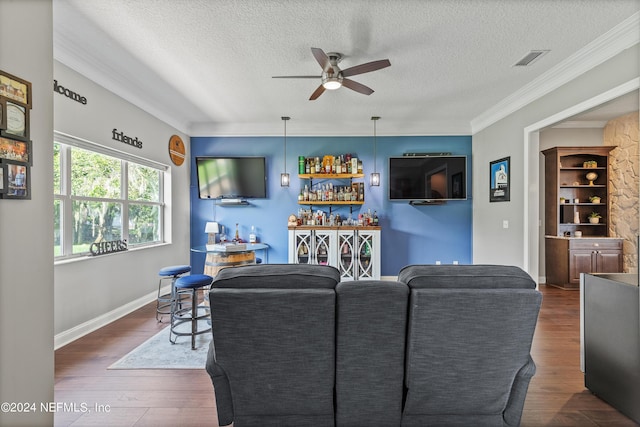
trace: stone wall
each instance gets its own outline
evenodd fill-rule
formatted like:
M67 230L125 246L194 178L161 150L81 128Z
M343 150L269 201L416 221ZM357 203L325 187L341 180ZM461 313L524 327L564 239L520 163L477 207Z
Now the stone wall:
M637 239L640 223L639 214L640 210L639 195L640 191L639 126L639 111L609 121L605 126L603 137L605 145L618 147L610 153L610 210L609 235L624 238L624 272L634 273L638 271L638 256Z

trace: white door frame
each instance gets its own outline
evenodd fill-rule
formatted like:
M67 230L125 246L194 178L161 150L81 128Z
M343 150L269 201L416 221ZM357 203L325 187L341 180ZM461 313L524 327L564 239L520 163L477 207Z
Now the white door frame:
M524 269L534 278L538 278L539 252L539 228L540 224L539 211L539 195L540 189L539 166L539 131L554 124L586 111L636 90L640 89L640 78L636 78L589 99L534 123L524 128L524 188L523 194L527 195L524 199L524 208L523 263Z

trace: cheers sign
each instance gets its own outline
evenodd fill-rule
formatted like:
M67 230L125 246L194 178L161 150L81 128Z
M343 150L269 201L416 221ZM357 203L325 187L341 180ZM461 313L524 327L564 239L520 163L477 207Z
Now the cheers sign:
M123 251L125 251L128 249L126 240L118 240L114 241L105 241L97 243L95 242L91 244L90 249L90 253L95 256L97 255L101 255Z

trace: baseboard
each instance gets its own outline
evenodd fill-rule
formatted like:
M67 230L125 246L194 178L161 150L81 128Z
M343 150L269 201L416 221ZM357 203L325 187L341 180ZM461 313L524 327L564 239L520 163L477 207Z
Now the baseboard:
M157 297L157 291L152 292L113 310L58 334L54 335L54 350L58 349L124 316L142 307L150 302L155 301ZM170 292L170 286L168 285L160 289L164 295Z
M146 295L118 308L81 324L68 330L62 332L54 336L54 350L64 346L124 316L157 299L157 294L155 291ZM396 281L398 276L381 276L381 280L386 281ZM161 289L162 293L169 293L171 286L167 286Z

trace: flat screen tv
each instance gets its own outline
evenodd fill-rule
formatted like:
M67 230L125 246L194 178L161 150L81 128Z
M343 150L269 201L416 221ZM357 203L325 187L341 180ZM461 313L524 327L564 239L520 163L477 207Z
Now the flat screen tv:
M196 162L199 198L205 199L266 198L266 170L264 157L197 157Z
M413 156L391 157L389 161L389 200L427 201L436 200L467 200L466 178L467 164L467 157L460 155L448 155L444 156Z

